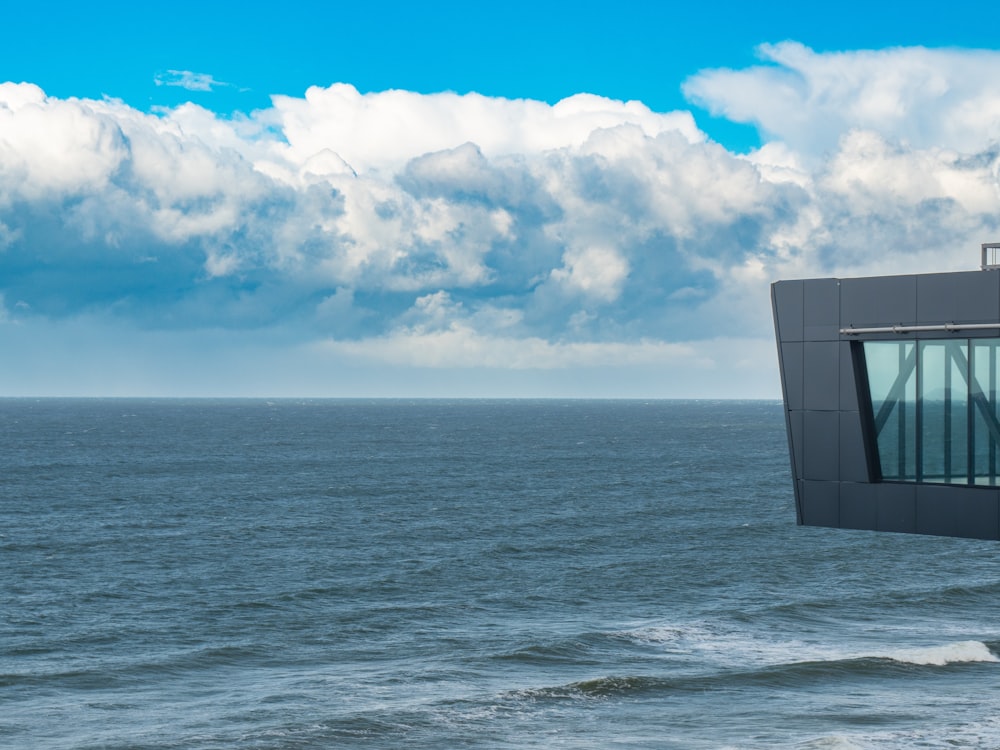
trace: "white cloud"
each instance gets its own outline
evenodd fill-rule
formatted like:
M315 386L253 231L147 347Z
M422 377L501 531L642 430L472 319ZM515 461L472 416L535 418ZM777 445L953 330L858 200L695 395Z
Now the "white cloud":
M624 368L639 365L654 365L669 368L680 367L701 369L714 367L712 360L698 355L695 348L687 344L648 340L633 342L553 342L537 337L516 338L480 333L463 323L453 323L443 330L425 330L405 329L382 336L358 341L332 340L319 345L321 349L396 366L431 368L492 368L522 370L543 370L600 367Z
M769 137L787 142L795 151L816 156L836 149L840 136L853 129L873 130L916 149L943 148L972 153L1000 139L1000 51L988 50L932 49L919 47L820 53L792 41L761 46L758 51L765 64L744 70L721 69L702 71L684 83L685 94L714 113L735 121L756 124Z
M81 190L98 191L104 188L127 154L127 145L116 122L87 101L63 100L46 97L43 91L33 84L0 84L0 204L18 196L31 200L37 199L48 193L64 194Z
M0 252L2 252L15 243L20 237L20 233L12 229L1 221L0 223Z
M230 86L231 84L215 80L212 75L184 70L175 70L171 69L163 73L159 73L154 77L154 81L157 86L167 86L183 88L190 91L207 92L221 86Z
M339 83L326 88L311 87L302 98L275 95L273 108L265 116L266 121L281 131L288 144L282 156L299 165L325 149L336 153L358 173L373 170L398 170L416 156L455 148L472 141L489 158L513 154L536 154L547 150L581 145L595 130L631 123L650 136L667 131L677 131L693 142L704 139L688 112L655 113L641 103L616 101L588 94L575 95L553 105L531 100L513 100L470 94L443 93L426 95L398 90L362 94L349 84Z
M735 154L702 136L689 113L654 113L643 105L581 94L554 105L473 95L358 92L345 84L311 89L303 98L277 97L266 111L226 118L191 104L147 114L120 102L54 98L32 84L0 84L0 317L21 330L44 321L113 320L138 330L252 332L325 361L381 367L538 372L660 371L677 394L703 393L680 383L723 384L735 367L765 381L772 373L768 284L776 278L975 268L979 242L1000 238L1000 153L989 117L973 125L963 122L971 102L993 112L994 85L973 69L994 65L990 53L918 50L823 54L788 44L763 49L769 64L742 71L708 71L691 80L688 91L734 118L760 123L770 140L751 154Z
M593 246L580 249L574 248L567 250L563 257L563 266L552 271L551 278L558 283L599 301L612 302L619 296L629 271L628 263L614 248Z

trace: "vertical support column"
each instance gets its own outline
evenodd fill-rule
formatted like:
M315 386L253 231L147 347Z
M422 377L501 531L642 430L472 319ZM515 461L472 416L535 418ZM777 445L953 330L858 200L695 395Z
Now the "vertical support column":
M990 409L994 415L996 415L997 391L997 346L991 344L989 348L989 397ZM991 431L988 444L989 450L988 464L989 480L989 485L996 485L997 474L996 451L997 443Z
M897 476L902 479L906 477L906 423L905 390L899 401L897 408L898 435L897 439L898 455L898 467ZM898 373L903 373L906 366L906 360L905 347L902 345L898 345Z
M953 362L951 344L945 344L944 349L944 380L944 442L943 447L944 459L944 483L950 483L953 475L952 466L953 448L952 401L952 382L951 373Z
M915 341L915 430L914 438L915 442L915 482L923 481L923 373L922 341Z
M976 381L976 348L970 339L967 346L968 354L967 358L968 370L966 374L966 382L967 390L966 394L967 448L967 481L968 485L974 485L976 480L976 474L975 457L976 453L975 416L975 407L973 398L975 390L973 386Z

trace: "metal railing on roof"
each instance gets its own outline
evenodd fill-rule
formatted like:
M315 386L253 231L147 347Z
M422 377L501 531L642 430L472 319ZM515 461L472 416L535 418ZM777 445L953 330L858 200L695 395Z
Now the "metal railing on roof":
M981 243L982 258L981 263L981 270L989 270L1000 269L1000 242Z

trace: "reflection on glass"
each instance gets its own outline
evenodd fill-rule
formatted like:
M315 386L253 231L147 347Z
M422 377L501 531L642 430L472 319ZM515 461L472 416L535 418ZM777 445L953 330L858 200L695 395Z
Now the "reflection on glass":
M866 342L864 346L877 438L878 451L881 467L883 479L916 481L916 450L915 429L916 389L915 346L913 342Z
M1000 461L1000 426L997 383L1000 378L1000 342L993 340L948 339L913 342L865 342L864 351L881 476L886 480L997 486Z
M918 365L920 424L920 453L918 459L918 478L928 482L968 483L968 341L923 341L919 342Z
M970 453L973 457L972 475L976 484L997 485L1000 447L1000 422L998 418L998 353L1000 349L1000 342L993 340L973 340L970 352L970 370L973 374L970 390L972 424Z

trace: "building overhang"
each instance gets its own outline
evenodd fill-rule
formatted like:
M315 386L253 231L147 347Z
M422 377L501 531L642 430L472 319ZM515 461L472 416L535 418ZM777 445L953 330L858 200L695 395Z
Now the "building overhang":
M780 281L772 284L772 300L798 522L808 525L1000 539L1000 274L989 265L985 271L838 279L832 278Z

